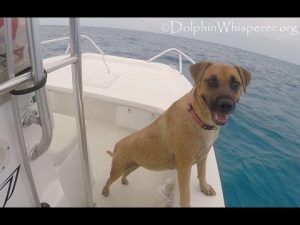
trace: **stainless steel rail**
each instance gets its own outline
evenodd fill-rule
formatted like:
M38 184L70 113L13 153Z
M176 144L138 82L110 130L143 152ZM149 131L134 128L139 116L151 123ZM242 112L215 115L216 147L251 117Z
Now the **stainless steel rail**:
M79 26L79 18L70 18L70 44L71 56L54 63L45 66L46 73L50 73L67 65L72 65L72 80L74 91L74 96L76 108L76 114L77 126L79 134L79 145L81 152L81 161L82 171L85 187L85 191L87 202L87 206L93 206L92 192L90 176L85 123L84 110L83 105L81 56ZM5 39L7 56L9 80L0 84L0 96L7 93L27 81L32 80L34 84L36 84L45 78L44 69L41 54L39 35L39 27L37 18L26 18L26 24L31 62L32 66L32 72L25 73L15 78L14 68L14 64L12 46L11 18L5 18ZM36 91L36 97L42 131L42 137L40 143L35 146L31 149L29 157L28 156L22 129L20 116L17 99L17 96L11 95L12 105L14 115L15 125L23 163L25 170L36 206L40 207L41 206L31 169L29 160L35 160L48 149L52 139L52 128L45 87L44 87Z
M181 51L175 48L172 48L168 49L156 55L148 60L146 61L151 62L164 55L169 52L174 51L178 53L179 69L180 73L182 73L182 56L183 56L192 63L194 64L196 62L187 55Z
M101 48L89 37L86 35L80 35L80 37L89 41L98 51L102 56L103 62L106 68L108 73L110 73L110 70L106 62L105 58L105 54ZM41 43L42 45L56 42L65 40L69 40L71 38L69 37L63 37L61 38L57 38L49 40L43 41ZM65 52L65 55L69 53L70 49L70 43L69 43L67 48Z
M79 138L79 144L81 151L82 158L82 163L81 163L83 175L85 188L85 192L88 206L93 206L92 190L90 176L87 142L86 133L85 121L83 100L82 81L82 63L80 45L79 22L79 18L71 18L69 24L70 22L70 37L71 35L70 43L71 57L76 57L77 61L71 65L72 71L72 81L73 85L76 110L77 129L81 138Z
M47 151L51 143L52 139L52 127L47 99L45 86L37 90L36 93L37 105L41 124L40 124L42 131L42 135L40 143L36 145L31 149L30 154L30 160L34 160ZM41 56L41 52L39 36L39 24L37 18L26 18L26 26L28 38L28 42L30 54L32 71L32 76L34 84L41 82L44 78L45 74L44 73L43 64Z
M26 81L30 81L32 79L32 75L31 72L28 72L20 76L16 77L14 77L5 82L0 85L0 96L7 93L8 92L16 88L21 84L25 83Z
M64 59L63 59L58 62L50 63L52 64L47 64L45 65L45 69L47 73L50 73L56 70L66 66L77 62L77 58L75 57L69 57Z
M37 190L35 184L30 165L29 159L27 154L27 150L24 138L22 129L18 103L17 98L17 96L11 95L11 102L16 133L22 159L23 164L30 188L33 198L34 202L37 207L41 207L41 206ZM4 18L5 39L7 66L8 74L9 78L14 79L15 75L14 68L14 62L12 44L12 19L10 18ZM9 86L13 88L13 85Z

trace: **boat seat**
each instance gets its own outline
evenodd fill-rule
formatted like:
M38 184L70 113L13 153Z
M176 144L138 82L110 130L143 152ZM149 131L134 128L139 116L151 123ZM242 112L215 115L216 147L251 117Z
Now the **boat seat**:
M49 148L49 151L53 159L53 160L55 167L60 166L65 159L66 159L70 152L75 149L78 142L76 126L76 118L66 115L55 113L53 113L54 125L52 142Z

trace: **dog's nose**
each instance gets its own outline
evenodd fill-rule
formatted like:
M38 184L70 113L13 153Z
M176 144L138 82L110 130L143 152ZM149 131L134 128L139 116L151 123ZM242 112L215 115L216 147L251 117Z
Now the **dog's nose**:
M218 103L218 110L223 113L230 113L234 111L235 107L234 101L232 99L226 98L222 98L224 99L220 99Z

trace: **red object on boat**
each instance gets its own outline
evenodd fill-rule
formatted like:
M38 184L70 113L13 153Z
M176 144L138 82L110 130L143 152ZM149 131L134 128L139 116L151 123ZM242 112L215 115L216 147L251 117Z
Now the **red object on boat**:
M18 18L12 18L12 37L14 41L16 39L16 35L19 23L19 22ZM2 18L0 18L0 29L3 25L4 27L4 19Z

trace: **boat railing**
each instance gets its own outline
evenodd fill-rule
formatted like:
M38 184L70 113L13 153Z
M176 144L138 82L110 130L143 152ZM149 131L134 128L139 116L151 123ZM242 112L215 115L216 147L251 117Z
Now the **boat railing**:
M174 51L178 53L179 72L182 73L182 56L186 58L189 61L194 64L196 62L187 55L181 51L175 48L172 48L165 50L146 61L151 62L159 58L167 53Z
M178 54L178 58L179 72L182 73L182 56L192 63L195 63L195 61L187 55L180 50L176 48L171 48L161 52L148 60L146 61L151 62L170 52L177 52ZM86 35L81 35L81 38L88 40L96 49L102 56L103 58L103 63L104 63L108 73L110 73L110 70L105 60L105 54L103 51L90 37ZM42 45L45 44L56 42L60 41L69 40L69 37L63 37L61 38L57 38L49 40L43 41L41 43ZM70 49L70 42L64 54L68 54Z
M74 98L76 109L76 115L77 129L79 133L79 146L81 153L82 170L85 188L87 203L88 206L93 206L92 189L90 177L88 154L85 126L82 86L81 50L80 46L79 25L79 18L69 18L70 33L70 37L64 39L70 39L70 56L53 64L44 66L40 52L39 27L38 18L25 18L28 43L31 65L32 68L30 72L23 73L18 76L15 74L12 37L12 18L4 18L4 38L6 54L8 80L0 83L0 96L5 95L27 81L32 81L36 88L46 79L47 74L68 65L72 65L72 83L74 91ZM36 206L41 207L41 205L31 168L30 161L34 161L48 150L52 139L52 126L45 87L44 85L36 90L34 90L36 99L42 136L39 143L33 146L29 151L29 157L25 141L17 95L10 95L11 103L15 125L18 143L20 148L21 156L26 175L29 182L30 188ZM48 40L44 44L53 42L58 40Z
M82 171L85 187L85 192L88 206L92 206L93 204L92 190L88 156L87 143L85 123L84 108L83 101L82 78L82 60L80 40L82 38L88 39L104 57L103 51L89 38L84 35L80 35L79 24L79 18L69 18L70 37L58 38L40 42L41 45L65 40L69 40L68 47L64 55L68 55L70 49L70 56L55 63L48 65L43 66L48 74L49 73L68 65L71 65L72 77L72 84L74 92L74 96L76 111L76 115L77 129L79 133L80 138L78 139L79 143L79 147L81 151L81 157ZM109 73L109 70L104 60L105 65Z
M82 39L85 39L89 41L96 49L102 56L103 58L103 62L106 68L108 73L110 73L110 70L105 60L105 54L101 48L89 37L86 35L80 35ZM67 40L71 39L68 37L63 37L61 38L57 38L49 40L43 41L41 43L42 45L52 43ZM70 43L69 43L67 48L64 54L67 55L69 53L70 47Z

